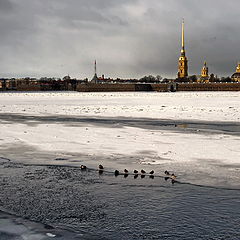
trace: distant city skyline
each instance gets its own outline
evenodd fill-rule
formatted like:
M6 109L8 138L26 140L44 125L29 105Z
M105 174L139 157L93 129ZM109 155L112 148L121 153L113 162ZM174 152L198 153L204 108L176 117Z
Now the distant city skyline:
M181 25L183 16L185 20L185 43L187 55L189 62L189 75L200 74L204 61L208 62L209 72L222 76L231 76L235 71L237 63L240 59L239 44L240 40L239 23L239 16L240 0L234 0L225 1L221 0L202 1L192 0L171 0L167 1L151 0L49 0L42 1L33 0L0 0L0 30L1 34L0 45L1 58L0 63L0 77L42 77L46 76L61 77L68 75L75 78L92 78L94 74L94 62L96 58L98 65L98 75L115 78L139 78L145 75L159 75L170 78L176 78L178 70L178 60L181 47Z

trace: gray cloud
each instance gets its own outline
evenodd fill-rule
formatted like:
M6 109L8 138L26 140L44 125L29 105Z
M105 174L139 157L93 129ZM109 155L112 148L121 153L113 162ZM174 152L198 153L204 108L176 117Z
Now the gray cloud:
M235 71L236 62L240 60L239 45L240 38L238 10L240 6L239 0L213 0L209 1L205 0L171 0L165 1L151 0L44 0L0 0L0 30L1 34L0 43L1 58L0 63L0 76L54 76L61 77L67 74L78 78L89 77L93 76L93 65L94 59L98 59L98 73L113 77L140 77L147 74L160 75L175 78L177 70L177 62L180 50L181 28L181 18L185 17L186 27L186 48L189 61L189 73L198 75L204 60L208 61L211 72L221 75L229 75Z
M3 14L4 11L8 11L12 9L12 3L8 0L0 0L0 10Z

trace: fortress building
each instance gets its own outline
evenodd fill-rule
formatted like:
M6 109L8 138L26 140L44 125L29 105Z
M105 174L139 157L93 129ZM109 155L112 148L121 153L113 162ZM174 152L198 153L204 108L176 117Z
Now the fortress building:
M184 21L183 19L182 26L182 42L181 55L178 62L178 78L180 79L184 79L188 77L188 61L186 56L185 47L185 42L183 41L185 41L184 37L185 39L184 32Z
M236 82L240 82L240 63L239 61L237 68L236 67L236 72L233 74L231 78L232 78L232 80Z

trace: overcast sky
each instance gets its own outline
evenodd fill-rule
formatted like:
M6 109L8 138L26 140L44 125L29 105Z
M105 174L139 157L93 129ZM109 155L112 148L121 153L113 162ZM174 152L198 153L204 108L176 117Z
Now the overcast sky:
M94 0L0 0L0 77L45 76L63 77L68 74L72 77L82 78L86 77L93 78L93 63L96 58L98 65L98 75L104 74L108 77L136 78L150 74L155 75L159 74L164 77L176 77L178 58L180 54L181 42L181 21L184 16L186 25L186 51L189 62L189 74L199 74L204 61L208 62L210 71L220 76L226 76L233 73L240 58L240 0Z

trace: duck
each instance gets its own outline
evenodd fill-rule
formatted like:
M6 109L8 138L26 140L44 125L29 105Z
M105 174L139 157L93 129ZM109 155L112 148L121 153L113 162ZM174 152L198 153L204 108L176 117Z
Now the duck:
M138 174L138 170L134 170L134 172L133 170L134 174Z
M153 173L154 175L154 170L153 170L148 173L152 175Z
M124 173L128 173L128 170L126 169L124 169Z
M117 176L119 175L119 171L117 170L116 169L114 173L116 177Z
M103 165L100 164L99 167L100 170L103 170L104 169Z
M170 173L166 170L164 173L167 175L170 175Z
M84 165L82 165L80 166L81 170L86 170L88 168Z
M146 171L142 169L141 172L143 174L147 173L146 172Z
M176 175L173 173L172 172L171 177L172 179L176 179Z

